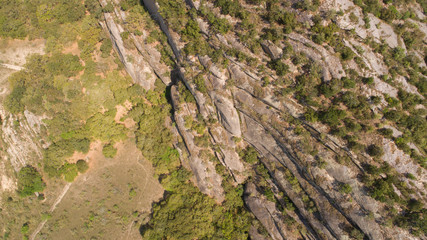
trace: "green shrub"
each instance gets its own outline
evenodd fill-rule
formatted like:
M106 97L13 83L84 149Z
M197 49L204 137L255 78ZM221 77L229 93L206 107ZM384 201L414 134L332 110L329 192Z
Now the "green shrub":
M348 184L340 183L339 186L339 192L346 194L350 194L352 191L352 187Z
M240 157L246 162L250 164L254 164L258 162L258 154L256 150L252 146L248 146L246 149L239 152Z
M341 81L337 79L334 79L328 82L324 82L320 85L319 89L320 93L321 93L327 98L334 96L341 91L342 87L342 85Z
M78 172L83 173L85 173L88 169L89 167L86 161L81 159L77 161L76 164L78 171Z
M393 137L393 130L388 128L382 128L377 130L380 134L384 136L384 137L391 138Z
M100 48L101 53L101 57L106 58L111 55L110 54L112 49L112 43L110 39L104 39L102 42L102 44Z
M201 37L200 30L200 29L197 22L194 20L190 19L187 23L186 26L182 32L181 32L183 37L185 41L192 41L197 40Z
M342 84L343 82L343 87L347 89L351 89L355 87L356 83L353 79L345 77L343 77L342 79L341 77Z
M70 77L75 75L82 70L83 70L83 66L81 64L78 56L70 54L54 54L50 59L50 60L47 64L47 69L51 74L56 75L61 75L61 74L67 77Z
M364 78L362 79L363 83L367 84L368 85L372 85L374 82L374 78L372 77L366 77L368 78Z
M30 224L26 223L22 225L21 229L21 233L23 234L27 234L29 230L29 225Z
M43 182L41 174L37 171L37 169L29 165L26 166L22 168L21 168L19 172L18 173L18 192L20 196L25 197L30 195L36 192L42 192L45 187L45 183Z
M312 108L308 108L304 115L304 119L309 122L317 122L318 120L318 115Z
M114 148L113 144L107 144L105 145L104 146L102 152L105 157L110 158L112 158L117 154L117 150L118 149Z
M75 178L78 174L78 169L76 165L76 164L65 163L61 168L60 171L64 176L64 179L68 182L73 182Z
M353 109L359 106L360 104L359 98L358 97L356 93L349 91L341 95L340 99L344 104L345 105L349 108Z
M345 61L353 59L353 58L355 55L355 54L349 47L345 46L340 52L341 56L341 59Z
M189 174L183 169L175 171L171 175L162 180L162 185L166 186L170 194L166 197L164 201L154 205L152 217L149 222L141 227L141 233L144 239L166 239L170 238L183 239L247 239L251 220L251 215L245 210L242 198L243 192L242 186L234 187L225 184L226 195L224 203L221 205L217 204L213 199L202 193L189 182Z
M279 59L278 60L274 60L269 62L267 65L267 66L276 71L276 74L280 76L284 76L289 70L289 66L284 63Z
M367 153L372 156L375 157L381 157L384 153L383 149L381 149L383 148L374 144L373 144L371 145L367 148Z
M4 102L4 105L9 112L16 114L24 111L25 107L23 103L22 104L22 100L26 91L26 88L23 86L18 86L13 88L11 93L7 96Z
M207 92L207 89L205 85L205 81L203 76L204 75L200 74L196 76L194 80L195 83L197 88L200 92L205 93Z
M345 119L346 113L346 112L342 110L338 109L334 107L331 107L325 111L321 111L319 114L319 119L323 122L328 124L331 126L337 126L344 117Z

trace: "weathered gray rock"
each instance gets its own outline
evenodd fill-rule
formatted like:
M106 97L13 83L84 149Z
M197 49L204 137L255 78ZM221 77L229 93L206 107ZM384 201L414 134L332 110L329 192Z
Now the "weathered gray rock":
M42 117L34 115L26 110L24 116L19 118L7 113L0 105L0 116L3 121L1 126L2 130L2 136L1 136L7 147L6 151L12 166L17 172L22 167L35 161L37 161L43 158L42 150L43 146L47 147L47 145L43 145L41 140L42 138L40 128L43 124ZM18 125L14 124L18 121Z
M269 55L271 59L275 60L281 58L283 51L283 50L276 46L273 42L269 40L266 40L262 42L261 45L264 51Z
M221 146L220 148L221 154L217 154L217 156L225 167L230 170L230 172L238 184L243 183L246 178L244 172L246 169L244 165L236 151L236 147L231 134L225 130L222 126L218 125L210 128L210 132L214 140L217 145Z
M121 33L125 32L125 30L115 18L123 20L124 15L120 11L116 10L115 12L116 14L105 12L104 14L105 22L100 22L101 25L109 35L112 42L114 48L118 55L120 60L123 64L127 72L132 78L134 82L140 85L145 89L151 89L154 87L154 83L157 77L150 65L138 51L127 49L122 38ZM107 4L106 0L100 0L101 5L105 7Z
M249 236L251 240L266 240L267 238L260 234L256 228L252 225L250 228L249 232Z
M329 6L326 8L345 12L344 16L338 16L336 21L338 26L342 29L348 30L355 29L356 34L363 39L369 36L373 37L377 43L384 39L386 44L393 48L400 46L405 49L406 48L401 38L394 32L393 27L376 17L372 14L368 12L369 24L370 26L367 30L364 23L362 9L349 0L335 0L337 1L327 0L323 4ZM350 19L350 14L354 14L357 18L357 22L352 22Z
M223 126L228 131L234 136L239 137L241 136L240 123L239 117L237 112L232 101L229 99L217 93L211 93L210 95L212 96L214 103L217 108L218 112L218 118Z
M256 190L256 186L252 183L248 183L245 190L245 195L244 199L248 207L251 211L256 217L263 225L270 235L274 240L281 240L286 239L286 235L283 231L285 228L283 223L280 219L281 214L276 208L274 203L267 200L263 198L261 194Z
M409 173L417 177L417 181L412 181L418 190L416 195L420 195L422 193L426 194L425 184L427 184L427 173L424 168L423 168L413 161L408 154L404 153L402 150L398 149L394 142L389 139L384 138L382 142L384 153L382 160L386 162L396 169L396 171L404 175ZM408 181L405 177L404 181Z
M289 43L291 44L295 51L302 52L315 62L322 66L322 74L324 79L328 81L334 78L340 79L342 77L346 75L342 67L341 61L334 53L315 43L299 34L293 33L288 35L289 39Z
M190 130L186 129L185 124L184 117L184 113L176 111L174 116L179 132L183 139L186 145L187 149L189 153L188 159L188 163L182 164L185 166L189 166L194 175L194 181L200 191L206 194L215 198L218 202L222 202L224 199L224 191L221 185L222 183L222 179L220 175L216 172L215 168L215 164L207 159L203 159L199 157L199 154L202 149L195 144L194 140L194 136ZM179 109L179 96L178 91L176 86L172 86L171 91L171 95L173 104L175 109Z

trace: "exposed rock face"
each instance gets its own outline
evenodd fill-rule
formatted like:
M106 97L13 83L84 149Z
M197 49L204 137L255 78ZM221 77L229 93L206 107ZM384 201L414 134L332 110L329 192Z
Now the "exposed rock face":
M6 152L8 153L13 168L17 171L22 167L33 162L33 161L42 159L42 146L44 146L40 140L41 134L40 130L43 125L41 117L36 116L30 112L26 111L23 117L19 118L7 113L4 109L0 108L0 116L3 121L2 128L2 139L6 144L7 148Z
M282 56L283 51L272 42L270 40L266 40L261 43L261 45L263 49L273 60L278 59Z
M179 132L183 139L186 145L189 154L188 161L184 166L189 166L194 175L196 184L200 190L202 192L209 195L214 197L217 201L222 202L224 199L224 194L223 190L221 186L222 180L220 175L216 173L215 169L215 165L207 159L200 158L200 154L203 149L195 144L194 139L195 137L190 130L185 127L184 116L192 116L190 112L182 110L181 113L177 112L176 111L175 118ZM181 109L185 107L180 105L179 95L176 86L172 86L171 92L173 104L175 109Z
M245 193L245 201L247 205L251 211L264 226L274 240L281 240L286 239L286 234L287 233L283 232L285 228L283 223L280 218L281 214L277 210L274 203L267 200L263 198L261 194L256 190L256 186L252 183L249 183L246 188Z
M243 183L246 178L243 174L245 170L245 167L240 159L240 158L236 152L236 146L233 140L233 136L228 132L221 126L217 126L210 129L212 137L216 144L220 145L221 156L217 156L221 161L222 164L230 170L230 172L237 183Z
M233 136L240 137L241 135L240 124L239 117L236 110L233 106L233 105L232 101L219 94L214 93L212 94L215 105L217 108L220 121L226 130L230 132Z
M215 164L202 154L210 153L215 156L237 183L242 183L246 180L245 171L250 171L249 164L242 162L237 153L239 149L249 145L254 147L260 155L260 161L271 178L267 182L274 191L275 203L266 199L256 181L246 184L244 199L248 207L273 239L292 239L292 234L283 223L284 207L280 194L285 195L297 210L293 217L308 233L303 236L307 239L349 239L363 236L369 239L412 239L407 230L386 227L384 204L373 199L368 193L360 177L366 174L361 164L372 161L369 155L352 152L346 146L346 140L329 134L331 128L320 122L309 123L304 120L307 105L291 95L277 93L280 88L280 77L268 69L264 71L238 58L222 54L228 66L223 68L214 64L208 56L192 55L183 60L176 54L178 65L177 74L196 100L196 104L182 102L176 86L172 86L172 100L175 109L174 118L188 151L189 156L184 165L194 173L194 181L201 191L221 202L224 198L224 192L221 186L222 177L215 172ZM369 106L376 114L387 105L383 95L398 97L398 88L417 94L416 88L406 82L405 78L395 78L397 84L390 84L379 79L381 75L389 74L389 70L382 56L357 37L345 37L344 42L363 62L366 68L354 60L342 61L332 46L319 45L310 40L310 36L300 32L285 35L295 52L301 52L322 69L322 80L340 79L347 74L352 77L351 69L362 77L374 76L374 85L357 85L355 91L366 97L379 96L381 103ZM340 29L355 29L357 36L363 39L373 37L378 43L383 39L388 46L405 48L403 42L390 26L369 13L370 27L366 30L361 9L348 0L323 1L321 7L325 12L334 9L346 12L335 20ZM205 39L213 49L232 48L256 59L259 66L264 67L269 60L281 58L284 41L274 44L270 41L263 41L261 46L266 53L255 54L233 34L211 33L210 24L197 17L197 21ZM426 174L402 152L398 152L392 142L383 142L385 154L382 160L389 163L401 174L410 173L421 179L414 188L422 192ZM196 140L201 134L186 127L186 120L190 115L194 120L199 112L202 117L209 134L210 146L198 146ZM201 74L207 90L202 93L191 77ZM311 15L305 11L298 19L303 20L308 24L312 24ZM251 227L250 234L253 239L264 239L255 229ZM218 9L210 2L203 6L219 15ZM186 43L178 41L173 47L179 53ZM298 75L302 67L296 64L289 75ZM198 7L203 3L186 0L190 8ZM263 87L264 76L270 76L272 84ZM233 24L239 21L229 16L221 15ZM351 188L351 192L344 192L340 189L343 184ZM350 22L351 11L358 17L357 21ZM242 138L241 142L235 143L236 137ZM337 161L345 157L347 162Z
M324 79L328 81L334 78L340 79L341 77L345 76L345 72L343 70L340 59L332 52L327 50L321 46L316 44L310 40L307 39L301 35L293 33L288 35L290 41L289 41L292 46L296 51L300 51L304 53L311 59L322 66L322 70L323 70L322 74Z
M359 47L363 50L363 54L360 54L355 51L358 55L358 56L362 58L364 63L368 66L369 70L374 74L383 75L388 73L388 69L386 65L384 63L382 57L378 54L374 53L369 47L364 44L360 43L353 39L352 38L349 42L345 42L346 44Z
M165 84L170 85L170 77L164 76L167 71L165 66L160 63L160 53L153 48L147 48L141 39L137 39L132 33L129 40L135 45L136 49L130 49L125 47L125 44L121 34L127 31L119 22L125 22L125 13L122 11L115 8L114 13L104 12L105 23L101 21L101 24L108 33L111 39L113 46L117 53L126 70L133 80L147 90L154 88L154 83L157 77L161 79ZM108 3L104 0L100 0L101 5L105 7ZM119 19L120 21L114 20Z
M356 34L363 39L369 37L373 37L377 42L381 42L382 39L384 39L386 44L393 48L398 47L406 48L402 40L394 31L392 27L388 24L382 21L369 12L368 14L369 22L369 28L365 27L364 17L362 11L360 7L355 5L352 1L346 0L339 0L335 1L326 1L323 3L329 7L327 8L333 8L338 11L347 12L342 16L337 18L337 25L342 29L348 30L355 29ZM357 18L357 22L352 22L350 19L350 14L354 14Z
M381 159L388 163L400 173L405 175L409 173L415 176L417 181L412 181L418 189L417 195L420 194L422 195L426 193L425 184L427 184L427 172L413 161L408 154L406 154L401 150L397 148L395 144L391 140L387 139L383 139L382 143L384 150L384 154Z

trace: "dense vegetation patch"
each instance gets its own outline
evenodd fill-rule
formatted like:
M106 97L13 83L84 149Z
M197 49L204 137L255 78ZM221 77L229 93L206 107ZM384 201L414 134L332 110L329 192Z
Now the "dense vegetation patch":
M19 195L23 197L28 196L34 193L43 191L45 187L45 183L43 182L42 177L38 170L37 169L33 167L28 165L20 169L19 173L18 174L18 191Z

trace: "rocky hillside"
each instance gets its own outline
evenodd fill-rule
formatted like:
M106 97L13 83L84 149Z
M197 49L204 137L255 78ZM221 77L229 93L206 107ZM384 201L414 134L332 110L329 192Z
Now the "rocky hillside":
M405 1L277 1L265 0L155 1L145 0L143 9L132 1L100 2L105 7L111 7L101 23L109 33L114 46L127 70L134 80L148 90L152 87L152 80L140 77L143 71L153 73L169 86L173 108L173 122L182 141L177 143L183 166L193 173L192 181L200 190L220 203L224 201L227 191L224 187L224 181L230 181L235 187L243 183L245 206L261 224L252 224L249 232L251 239L416 239L425 237L426 167L426 66L425 59L426 27L423 2ZM149 13L156 24L138 21L135 12Z
M39 0L21 5L0 0L0 38L46 39L45 51L28 58L22 69L9 77L10 89L4 91L0 108L2 155L1 175L6 165L17 177L2 178L2 184L17 192L3 194L4 238L18 236L20 225L23 237L50 238L57 235L71 240L81 236L103 239L113 236L134 236L139 234L147 239L427 239L427 122L426 118L427 76L427 33L426 2L421 0L199 0L69 0ZM86 207L84 212L58 204L57 195L66 202ZM41 206L31 212L35 219L25 221L25 210L33 202ZM68 188L74 197L81 193L93 199L66 198ZM145 180L136 180L135 170L144 169ZM56 205L65 212L54 215Z

